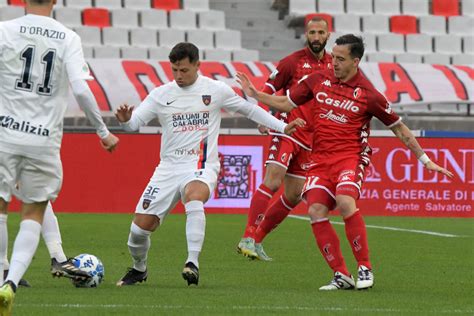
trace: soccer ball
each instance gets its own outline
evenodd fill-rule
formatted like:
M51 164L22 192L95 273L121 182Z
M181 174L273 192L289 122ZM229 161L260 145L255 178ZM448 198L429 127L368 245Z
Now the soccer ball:
M104 267L100 259L93 255L89 254L81 254L76 256L73 260L75 266L82 271L86 272L92 277L86 281L82 280L71 280L76 287L89 288L97 287L103 280L104 276Z

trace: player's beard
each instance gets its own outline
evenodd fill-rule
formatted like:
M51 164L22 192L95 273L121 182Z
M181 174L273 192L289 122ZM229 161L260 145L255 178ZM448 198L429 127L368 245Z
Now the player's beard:
M311 41L307 40L307 45L314 54L318 54L325 49L325 47L327 43L327 38L323 43L319 43L318 41L309 42Z

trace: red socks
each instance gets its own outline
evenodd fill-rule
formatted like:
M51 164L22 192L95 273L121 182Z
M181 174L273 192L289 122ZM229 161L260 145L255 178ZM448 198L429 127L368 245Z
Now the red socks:
M280 198L275 201L266 212L263 220L256 229L255 234L255 243L261 243L265 236L269 233L281 223L288 215L294 206L290 204L284 195L280 195Z
M273 191L272 191L262 183L259 187L255 192L252 198L248 215L248 219L246 228L244 233L243 238L252 237L254 232L255 232L256 228L262 219L268 206L268 204L274 193Z
M328 219L318 222L312 223L312 229L321 253L330 267L334 272L338 271L348 276L351 275L348 270L341 252L339 239L334 229Z
M354 256L357 261L359 266L363 265L370 269L371 269L371 266L369 258L369 253L368 242L365 223L362 216L358 210L354 214L349 217L344 219L345 223L345 229L347 238L351 246Z

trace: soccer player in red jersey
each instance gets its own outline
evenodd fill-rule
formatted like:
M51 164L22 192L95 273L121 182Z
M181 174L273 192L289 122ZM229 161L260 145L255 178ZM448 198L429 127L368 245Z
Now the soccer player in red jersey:
M322 286L319 290L365 289L373 286L374 278L371 265L365 224L356 202L359 196L366 169L370 162L371 150L368 141L370 130L370 120L375 116L385 124L411 151L428 170L439 172L448 177L454 176L451 172L431 161L425 153L409 129L393 111L384 96L375 89L359 70L358 66L364 53L364 46L362 38L348 34L338 38L332 51L333 71L320 72L313 74L288 91L287 96L272 96L259 92L253 87L245 74L239 73L238 77L246 94L281 111L291 111L294 107L313 100L315 117L313 118L316 128L313 141L318 146L313 146L312 164L307 174L303 195L308 204L313 233L320 251L334 273L334 278L328 285ZM339 210L345 222L345 232L358 265L358 276L356 284L347 267L341 252L339 239L328 218L328 212L333 209Z
M265 176L263 182L256 191L252 199L248 215L248 221L243 235L238 247L238 252L253 259L257 258L266 261L272 260L264 252L261 242L266 235L285 219L294 206L299 203L301 194L305 180L306 169L309 164L313 132L313 128L308 124L290 136L275 132L269 132L273 136L269 145L269 154L266 164ZM309 75L315 72L332 68L331 63L332 59L330 54L326 52L325 47L330 35L327 22L323 18L315 17L306 24L306 47L291 54L281 60L278 65L276 70L271 74L262 91L268 94L274 94L281 90L285 91ZM294 109L290 112L276 113L277 117L286 122L291 121L299 117L308 122L312 119L311 106L308 105ZM284 193L269 207L269 201L284 181Z

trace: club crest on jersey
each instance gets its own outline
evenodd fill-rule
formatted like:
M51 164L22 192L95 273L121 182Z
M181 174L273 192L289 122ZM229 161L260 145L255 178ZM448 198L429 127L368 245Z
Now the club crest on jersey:
M211 95L202 95L202 101L204 104L204 105L208 106L211 102Z
M357 99L361 96L362 92L362 90L358 87L354 90L353 95L353 96L356 100Z
M151 200L148 199L144 199L142 205L143 209L145 210L150 206Z

